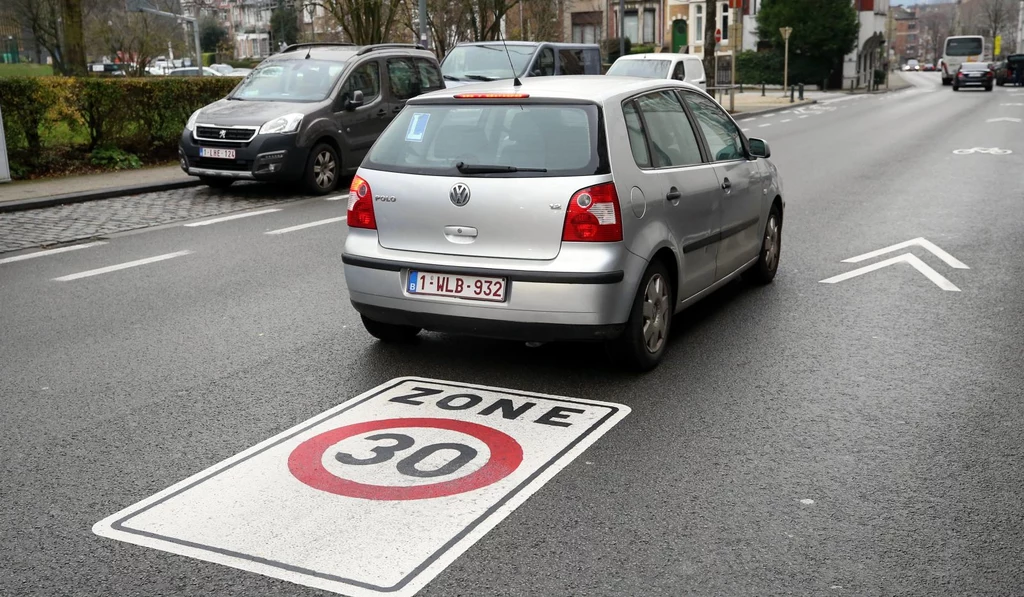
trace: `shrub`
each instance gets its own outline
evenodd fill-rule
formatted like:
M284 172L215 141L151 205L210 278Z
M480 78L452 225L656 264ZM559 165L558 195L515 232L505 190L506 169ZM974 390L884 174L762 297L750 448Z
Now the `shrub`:
M655 49L655 45L651 44L645 44L641 45L636 45L631 47L626 53L633 54L637 54L654 53Z
M202 61L203 65L208 67L215 63L217 54L213 52L204 52L202 55Z
M99 166L114 170L133 169L141 168L142 164L141 160L135 155L114 147L104 147L93 150L90 155L90 163L95 166Z
M173 158L185 123L193 111L226 95L240 81L232 78L211 77L107 78L10 77L0 79L0 107L12 161L17 157L23 177L62 167L55 156L88 155L89 163L117 168L133 164L131 158L115 159L105 153L96 154L97 148L118 149L143 163Z
M738 83L757 85L763 83L774 85L779 85L783 84L784 66L783 57L773 51L760 52L750 51L745 51L738 54L736 64Z

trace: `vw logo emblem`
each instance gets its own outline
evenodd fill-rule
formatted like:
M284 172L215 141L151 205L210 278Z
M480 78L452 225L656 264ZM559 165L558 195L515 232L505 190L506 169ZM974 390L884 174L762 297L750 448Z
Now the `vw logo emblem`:
M451 187L449 195L451 201L456 207L461 207L467 204L470 199L471 195L469 187L463 183L457 183Z

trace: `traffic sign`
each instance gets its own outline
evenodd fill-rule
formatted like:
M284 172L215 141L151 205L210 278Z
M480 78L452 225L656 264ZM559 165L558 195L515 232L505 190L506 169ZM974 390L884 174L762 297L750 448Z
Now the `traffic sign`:
M421 378L399 378L372 389L98 522L92 529L98 535L224 565L350 596L412 596L630 412L628 407L616 404Z
M717 42L721 42L722 40L722 32L720 28L715 30L715 41Z

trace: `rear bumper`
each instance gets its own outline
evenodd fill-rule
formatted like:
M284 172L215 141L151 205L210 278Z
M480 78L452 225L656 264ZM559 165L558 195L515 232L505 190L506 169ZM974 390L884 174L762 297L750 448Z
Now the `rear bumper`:
M524 341L597 340L611 338L620 334L628 317L639 281L647 265L646 260L628 252L621 243L594 244L566 243L555 260L539 262L520 260L474 258L396 251L380 248L375 231L350 229L343 258L346 282L353 307L364 316L381 322L414 326L433 331ZM429 272L498 277L508 280L505 302L495 303L448 297L413 295L406 290L411 269Z
M417 312L390 308L353 301L352 305L360 314L376 321L392 324L412 326L430 331L488 338L529 342L578 341L597 341L613 339L621 335L626 324L586 325L576 325L507 321Z
M959 87L988 87L994 84L994 79L956 79L955 84Z

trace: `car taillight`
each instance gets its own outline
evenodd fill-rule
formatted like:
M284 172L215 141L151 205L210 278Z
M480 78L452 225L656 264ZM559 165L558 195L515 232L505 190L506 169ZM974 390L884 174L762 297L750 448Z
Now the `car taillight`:
M576 191L570 200L566 214L563 231L562 240L572 242L617 242L622 240L622 227L619 203L614 183L605 183Z
M373 203L373 196L369 184L359 176L355 176L350 186L350 192L348 204L347 219L348 226L353 228L376 229L376 224Z

